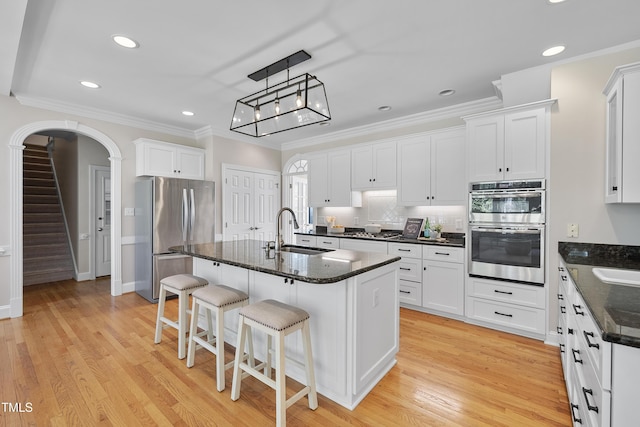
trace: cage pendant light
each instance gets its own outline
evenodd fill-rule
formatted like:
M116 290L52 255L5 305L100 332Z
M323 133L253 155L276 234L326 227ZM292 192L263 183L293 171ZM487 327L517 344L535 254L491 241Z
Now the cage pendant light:
M310 58L309 54L302 50L247 76L256 81L266 79L266 88L236 101L235 107L230 130L255 137L261 137L330 120L331 118L324 84L315 77L307 73L291 78L289 76L289 67L293 66ZM268 80L271 75L287 69L287 78L283 82L269 86Z

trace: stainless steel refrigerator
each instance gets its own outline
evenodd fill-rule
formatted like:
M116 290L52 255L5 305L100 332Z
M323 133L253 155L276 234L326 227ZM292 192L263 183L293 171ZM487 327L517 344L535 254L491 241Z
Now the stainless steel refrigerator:
M135 208L136 247L135 252L135 289L137 293L152 302L158 302L160 279L175 274L192 272L192 257L169 252L168 247L200 243L213 242L215 237L215 183L210 181L189 180L174 178L153 177L137 179L135 190L136 199Z

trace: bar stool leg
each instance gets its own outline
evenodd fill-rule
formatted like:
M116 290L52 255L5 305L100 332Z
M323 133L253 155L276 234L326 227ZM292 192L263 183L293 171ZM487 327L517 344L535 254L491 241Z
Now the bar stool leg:
M200 306L197 299L193 297L192 312L190 325L189 336L192 337L197 334L197 327L199 314L199 310ZM194 340L190 339L188 345L186 366L190 368L193 367L194 363L195 356L196 344ZM208 311L205 307L205 311L209 312ZM210 321L210 315L209 318Z
M178 359L185 359L186 346L187 324L187 319L188 303L189 295L186 291L181 291L179 295L179 318L178 322L179 326L178 341Z
M224 312L223 308L219 307L216 310L216 334L215 338L216 358L216 370L217 390L220 392L225 389L225 355L224 342L225 344L224 335Z
M244 321L244 316L240 316L239 321L239 329L236 350L234 363L231 398L233 401L237 401L240 395L240 390L242 374L239 366L244 356L244 351L245 347L247 326ZM250 360L253 361L253 355L250 353Z
M157 344L161 342L162 337L163 323L161 319L164 315L165 304L166 300L166 291L165 287L161 284L160 286L158 307L156 324L156 328L154 342Z
M284 427L286 424L286 411L287 407L286 388L285 363L285 337L282 332L278 332L276 340L275 359L276 357L276 427Z
M315 377L312 355L312 351L310 335L310 328L308 320L304 322L302 331L303 339L303 347L305 359L305 366L307 386L309 387L308 400L309 408L313 410L317 409L318 405Z

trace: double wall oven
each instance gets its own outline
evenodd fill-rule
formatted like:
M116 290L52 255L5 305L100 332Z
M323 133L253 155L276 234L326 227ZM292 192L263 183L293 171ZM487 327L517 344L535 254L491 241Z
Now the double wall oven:
M545 237L545 180L532 180L530 181L507 181L470 183L469 202L469 228L470 232L469 275L539 285L544 285Z

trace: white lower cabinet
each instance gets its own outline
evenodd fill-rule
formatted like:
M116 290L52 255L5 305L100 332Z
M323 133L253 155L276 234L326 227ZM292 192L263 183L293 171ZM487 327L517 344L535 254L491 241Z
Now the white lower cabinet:
M317 247L317 236L305 235L296 234L295 239L296 237L296 245L300 246L313 247Z
M399 302L405 304L409 304L413 306L422 306L422 249L421 245L394 242L388 244L388 254L402 257L399 263Z
M340 239L335 237L332 237L318 236L316 240L316 247L327 249L339 249L340 247Z
M346 238L339 239L340 243L340 249L344 249L358 251L368 252L387 253L387 242L381 241L365 240Z
M464 269L463 260L464 250L460 248L455 248L428 246L423 249L423 282L422 303L423 307L452 315L464 316Z
M539 339L544 339L546 332L546 314L545 291L544 286L539 286L492 280L468 276L466 294L466 316L469 321L485 326Z

